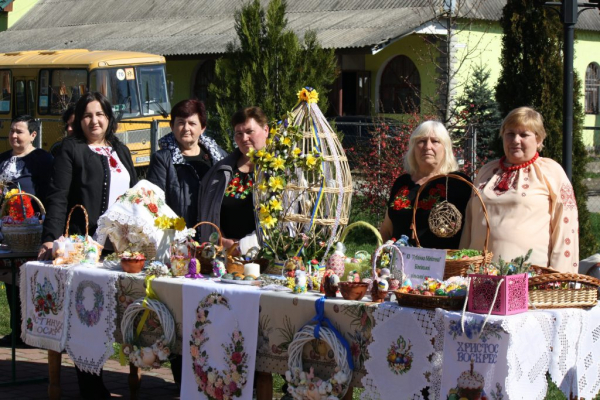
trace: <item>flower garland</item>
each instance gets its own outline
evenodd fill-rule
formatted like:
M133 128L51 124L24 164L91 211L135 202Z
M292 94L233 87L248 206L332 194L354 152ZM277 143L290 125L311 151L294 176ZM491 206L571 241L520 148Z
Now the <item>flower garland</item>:
M79 285L77 289L75 298L77 315L82 323L89 327L96 325L99 321L104 307L104 297L102 289L98 284L89 280L84 280ZM84 299L83 292L88 287L92 289L93 292L94 302L93 308L88 311L83 303Z
M206 350L201 347L209 340L205 333L205 326L212 322L207 318L209 313L208 309L215 305L221 305L230 310L228 300L223 295L216 293L211 293L200 302L196 312L196 321L191 335L190 346L193 372L199 391L203 392L209 400L223 400L242 396L242 389L247 382L248 368L247 362L248 356L244 347L244 338L240 330L236 328L231 335L229 344L223 346L225 354L224 360L230 368L226 371L218 371L209 364L209 357Z
M152 368L157 369L161 367L161 363L167 361L171 353L168 343L163 334L151 347L140 347L136 345L127 344L123 345L122 350L125 355L129 357L130 363L145 370Z

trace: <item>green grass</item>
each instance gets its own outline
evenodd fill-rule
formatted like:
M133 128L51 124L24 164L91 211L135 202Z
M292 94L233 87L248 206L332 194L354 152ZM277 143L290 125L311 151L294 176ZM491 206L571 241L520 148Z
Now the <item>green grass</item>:
M0 281L0 337L5 335L10 334L11 330L10 325L10 312L6 295L6 291L4 283Z
M586 171L584 174L584 178L588 178L593 179L600 178L600 173L596 172Z

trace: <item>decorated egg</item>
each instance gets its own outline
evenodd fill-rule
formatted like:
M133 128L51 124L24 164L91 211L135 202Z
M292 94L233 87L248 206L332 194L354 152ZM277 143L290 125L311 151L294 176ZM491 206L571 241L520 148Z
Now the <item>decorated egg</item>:
M229 280L233 279L233 275L231 273L227 273L221 276L223 277L221 278L225 279L229 279Z
M425 291L421 294L423 295L428 296L433 296L433 293L429 291Z
M434 295L441 296L445 296L447 295L444 289L439 288L437 289L436 289L434 293L436 294Z
M407 278L403 281L402 286L402 287L406 287L407 286L412 287L413 285L412 286L412 281L408 278Z
M390 270L387 268L383 268L380 270L380 274L379 276L383 278L385 277L389 277L390 275Z
M383 291L387 291L389 287L387 280L383 279L379 281L378 282L378 289Z
M256 277L255 277L251 275L248 275L244 277L243 280L248 281L256 280Z
M393 291L397 290L400 286L400 284L399 280L395 279L391 279L389 282L389 290Z

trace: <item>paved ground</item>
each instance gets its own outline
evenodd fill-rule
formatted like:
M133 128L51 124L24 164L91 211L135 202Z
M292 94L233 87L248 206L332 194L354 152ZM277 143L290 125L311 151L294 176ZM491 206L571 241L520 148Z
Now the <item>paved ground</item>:
M179 392L173 380L171 370L165 367L143 373L139 399L179 399ZM17 380L22 380L42 377L48 378L47 357L47 351L38 349L16 349L16 362ZM122 367L117 361L109 360L105 365L103 375L104 383L115 398L130 398L127 380L129 372L129 366ZM6 386L0 386L0 400L35 400L47 398L47 382L40 382ZM62 399L79 399L79 394L75 370L72 362L68 355L63 354L61 377ZM11 367L11 348L0 347L0 383L9 382L12 376Z

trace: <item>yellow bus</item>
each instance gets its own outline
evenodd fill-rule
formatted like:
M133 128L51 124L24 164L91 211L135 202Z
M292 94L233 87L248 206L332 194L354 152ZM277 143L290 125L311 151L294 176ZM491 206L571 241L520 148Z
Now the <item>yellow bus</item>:
M84 92L91 91L101 92L112 102L114 112L120 122L117 136L130 148L136 168L148 165L151 152L156 150L157 140L169 132L168 115L170 108L164 57L145 53L118 51L92 51L81 49L66 50L28 51L0 53L0 152L10 149L7 138L11 119L17 115L28 114L40 120L42 125L39 145L46 150L63 137L64 127L61 120L61 114L71 103L75 103Z

